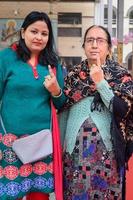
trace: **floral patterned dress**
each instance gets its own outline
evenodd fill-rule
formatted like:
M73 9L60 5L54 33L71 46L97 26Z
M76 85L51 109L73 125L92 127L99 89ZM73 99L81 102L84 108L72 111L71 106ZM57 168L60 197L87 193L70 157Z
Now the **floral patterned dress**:
M82 125L79 131L74 149L71 155L67 152L64 153L64 200L122 200L122 180L117 171L116 160L114 156L114 151L108 152L106 149L98 130L92 120L89 117Z

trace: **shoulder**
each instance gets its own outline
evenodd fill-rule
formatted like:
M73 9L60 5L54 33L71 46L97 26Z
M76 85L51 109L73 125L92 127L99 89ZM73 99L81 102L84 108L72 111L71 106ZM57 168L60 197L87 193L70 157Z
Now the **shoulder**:
M122 70L123 71L127 71L127 69L121 65L116 61L112 59L113 60L109 59L107 62L107 66L108 64L110 68L115 69Z
M78 78L79 78L82 66L82 63L78 64L77 64L68 69L68 74L67 72L66 80L69 80L75 78L73 79Z
M15 51L14 51L10 48L6 48L0 51L0 71L4 73L5 73L11 69L13 65L13 68L16 64L18 57L17 59L17 55Z
M6 48L0 51L0 58L3 59L1 58L5 59L3 58L9 59L7 58L16 56L16 52L11 49L13 48L8 47L10 48Z
M121 65L116 61L114 60L109 60L111 59L107 60L107 68L105 66L105 70L106 72L106 68L108 72L109 71L113 76L120 78L126 75L130 76L130 74L128 70L128 69Z

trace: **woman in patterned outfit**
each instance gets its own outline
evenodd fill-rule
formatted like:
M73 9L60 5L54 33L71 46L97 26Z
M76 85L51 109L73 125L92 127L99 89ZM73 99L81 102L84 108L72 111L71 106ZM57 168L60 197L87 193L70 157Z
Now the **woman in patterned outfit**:
M0 90L1 108L0 112L6 131L6 135L0 126L0 147L1 151L0 158L0 200L15 200L21 198L27 194L27 200L49 200L49 193L54 192L53 159L53 155L48 156L44 159L32 163L24 164L20 161L12 149L12 143L18 138L28 134L33 134L44 129L50 129L51 125L51 111L50 100L52 97L52 100L57 109L61 107L65 101L65 97L62 92L63 84L62 68L60 64L58 64L58 58L53 47L53 35L51 23L49 17L44 13L33 11L27 15L22 25L19 42L11 47L5 49L0 52ZM53 65L56 67L56 77L52 70Z
M101 26L92 26L86 30L83 46L87 59L81 62L81 64L74 66L65 79L65 94L69 97L65 105L64 111L60 113L60 125L62 132L62 139L64 143L64 200L121 200L125 198L124 183L125 166L133 149L132 145L133 135L132 123L133 117L133 111L132 107L133 97L133 82L131 76L126 69L122 68L119 64L110 58L111 50L111 38L107 30Z

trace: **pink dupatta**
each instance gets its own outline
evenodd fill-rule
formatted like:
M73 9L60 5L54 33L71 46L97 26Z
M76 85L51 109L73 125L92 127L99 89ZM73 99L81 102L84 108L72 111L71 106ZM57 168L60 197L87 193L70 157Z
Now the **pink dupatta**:
M58 122L56 110L53 104L52 99L51 101L52 117L52 126L53 142L53 160L54 174L54 178L55 192L56 200L63 200L63 179L62 175L63 177L62 160L62 156L60 136L60 132ZM54 74L56 74L56 70L54 67L53 72L54 70Z

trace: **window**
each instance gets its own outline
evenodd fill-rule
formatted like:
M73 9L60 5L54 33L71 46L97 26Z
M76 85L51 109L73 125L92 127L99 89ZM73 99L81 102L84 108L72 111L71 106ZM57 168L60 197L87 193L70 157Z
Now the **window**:
M63 28L59 27L58 30L58 36L61 37L81 37L82 35L82 29L80 28L71 28L69 27L65 28L61 27Z
M112 28L112 37L116 37L116 28Z
M133 28L129 28L129 33L133 33Z
M58 13L58 24L81 24L82 22L82 17L81 13Z
M66 67L68 70L72 67L74 67L74 65L79 64L81 61L81 57L61 57L61 63L66 66Z
M129 24L132 24L133 26L133 10L131 10L131 12L129 14Z
M133 54L129 56L128 61L128 70L132 71L133 69Z
M108 22L108 8L105 4L104 11L104 24L107 24ZM116 10L113 6L112 22L112 24L116 24Z

